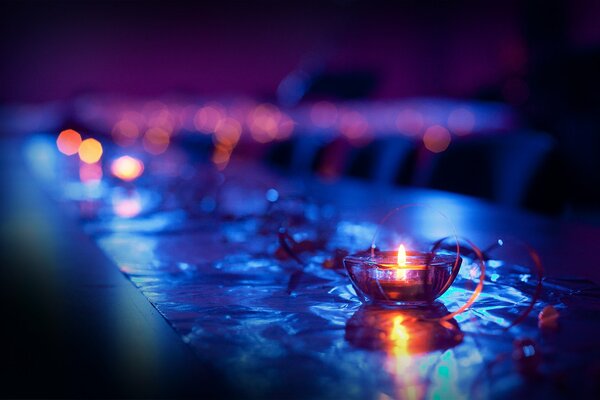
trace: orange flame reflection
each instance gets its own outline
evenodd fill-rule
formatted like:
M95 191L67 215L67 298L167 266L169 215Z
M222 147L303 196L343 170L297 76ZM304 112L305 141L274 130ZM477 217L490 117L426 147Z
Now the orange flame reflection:
M365 306L358 310L346 324L345 339L354 347L372 350L382 350L387 354L383 363L384 370L392 377L394 386L383 398L421 399L425 397L429 383L426 376L422 375L419 369L423 360L419 355L452 348L462 342L463 335L456 320L438 322L431 320L448 314L448 310L440 303L434 303L426 308L404 309L382 309L377 307Z

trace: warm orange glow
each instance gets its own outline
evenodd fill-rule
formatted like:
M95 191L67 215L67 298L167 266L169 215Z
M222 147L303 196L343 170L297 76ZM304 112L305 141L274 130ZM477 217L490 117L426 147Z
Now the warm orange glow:
M435 125L428 128L425 133L423 137L423 142L425 147L430 151L434 153L439 153L445 151L448 147L451 141L451 137L449 131L444 127L439 125Z
M140 131L137 124L129 120L124 119L117 122L114 126L112 130L112 134L113 138L118 145L123 146L127 146L132 145L136 141L140 134Z
M218 104L212 104L200 108L196 113L194 117L194 125L197 130L201 132L206 134L210 134L214 132L216 128L220 121L224 118L226 113L222 106Z
M414 370L414 366L409 345L412 339L408 328L405 324L406 321L404 315L398 315L393 317L391 329L389 333L390 346L388 359L386 363L386 368L393 376L396 386L396 390L395 397L406 399L423 399L422 390L419 386L419 380Z
M79 147L78 151L80 159L84 162L88 164L92 164L98 162L102 155L103 151L101 143L95 139L90 138L83 141Z
M405 326L403 325L404 317L403 315L398 315L393 318L393 322L391 331L389 337L393 344L393 351L394 355L406 354L408 351L408 343L410 336Z
M217 142L229 147L235 146L238 142L240 138L242 131L242 127L240 123L235 119L231 118L224 118L220 120L215 128L214 136Z
M279 126L282 115L278 107L272 104L266 103L257 106L247 117L247 124L253 139L260 143L267 143L277 138L279 133Z
M62 131L59 135L56 142L58 148L60 152L66 155L73 155L77 153L82 142L81 135L77 132L71 129L67 129Z
M125 181L132 181L138 178L142 173L144 169L144 165L142 161L132 157L128 156L122 156L112 162L111 167L111 173L116 177Z
M230 160L231 154L234 148L224 144L218 143L215 146L214 152L211 159L213 163L214 163L218 170L224 170L227 166Z
M170 143L170 132L162 128L156 127L147 130L144 136L143 141L143 146L146 151L152 154L157 155L162 153L166 151Z
M405 267L406 265L406 252L405 248L403 244L400 244L397 255L397 261L398 267Z

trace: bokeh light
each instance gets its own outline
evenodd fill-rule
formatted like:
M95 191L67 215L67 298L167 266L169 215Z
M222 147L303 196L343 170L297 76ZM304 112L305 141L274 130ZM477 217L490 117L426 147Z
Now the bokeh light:
M143 146L145 150L149 153L156 155L163 153L166 151L170 144L170 132L162 128L158 127L154 127L147 130L144 135L143 140Z
M211 160L215 165L218 170L224 170L227 166L230 160L231 155L233 148L223 144L217 143L215 147Z
M137 191L128 191L126 192L118 190L112 194L112 204L114 213L120 217L125 218L132 218L138 215L142 210L142 199L140 195Z
M82 142L81 135L76 131L71 129L67 129L62 131L59 135L56 141L59 151L64 154L69 156L73 155L77 153Z
M214 133L215 130L221 120L226 117L226 112L222 106L216 103L199 108L194 117L194 125L197 130L203 133L208 134Z
M101 143L95 139L91 138L88 138L81 143L78 150L80 160L86 163L91 164L98 162L102 156L103 150Z
M215 148L211 159L217 168L219 170L223 170L228 164L230 160L232 152L240 139L242 131L242 126L235 118L225 118L220 121L215 129L215 133L213 137L215 144Z
M458 135L464 135L468 134L472 132L475 125L475 116L473 112L467 108L462 107L456 109L451 112L448 118L448 128L454 133Z
M445 151L448 147L451 141L451 136L448 130L444 127L440 125L433 125L426 130L423 136L423 142L425 147L430 151L434 153L439 153Z
M116 177L122 180L127 181L132 181L138 178L142 174L144 169L144 165L142 161L133 157L129 156L122 156L113 161L111 165L111 173Z
M295 125L295 123L293 119L284 113L281 113L281 117L280 119L278 132L276 138L279 140L283 140L288 138L292 135Z
M424 127L424 119L421 113L413 109L407 109L400 111L396 120L396 126L398 130L402 133L406 135L413 136L417 135L421 133Z
M253 139L260 143L266 143L278 138L279 132L279 126L282 115L278 107L272 104L266 103L258 105L248 116L247 124Z
M242 127L240 123L236 120L232 118L224 118L219 122L215 128L215 132L214 136L216 141L224 145L231 147L235 146L238 142L240 138L242 131Z
M85 163L81 163L79 171L80 180L85 183L91 183L98 182L102 179L103 173L102 168L100 163L90 163L92 164Z
M340 124L339 129L342 135L343 135L350 139L358 139L364 136L368 133L369 129L369 123L363 115L357 111L346 111L341 115L340 120Z
M173 132L177 126L177 121L175 117L165 105L154 110L149 113L148 118L148 127L154 127L161 128L169 132Z
M135 143L138 138L140 134L140 131L137 124L130 120L124 119L119 121L114 125L111 133L114 141L121 146L129 146Z

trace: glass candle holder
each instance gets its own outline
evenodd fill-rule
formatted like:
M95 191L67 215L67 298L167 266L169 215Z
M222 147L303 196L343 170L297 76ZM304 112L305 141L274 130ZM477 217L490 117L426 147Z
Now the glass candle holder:
M415 252L406 252L406 259L402 266L397 263L397 253L392 251L382 251L374 254L366 253L347 256L344 260L344 265L357 292L364 302L373 302L386 304L424 304L432 302L447 290L454 280L459 270L462 259L455 254L439 254Z

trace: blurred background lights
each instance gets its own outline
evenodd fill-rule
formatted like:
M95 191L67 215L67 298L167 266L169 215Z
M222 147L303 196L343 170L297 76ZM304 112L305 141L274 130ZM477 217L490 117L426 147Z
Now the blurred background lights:
M118 145L123 146L129 146L135 143L140 134L137 124L130 120L124 119L117 122L114 126L112 130L112 136L114 140Z
M340 124L339 129L342 134L343 135L350 139L357 139L362 137L368 133L369 129L369 123L362 114L357 111L348 111L344 112L340 119Z
M79 147L78 151L80 159L87 164L91 164L95 163L99 161L102 155L103 151L101 143L95 139L90 138L83 141Z
M278 107L272 104L266 103L258 105L248 116L247 124L253 139L260 143L266 143L272 141L278 137L281 119L282 115Z
M162 153L166 151L169 146L170 142L170 132L162 128L158 127L154 127L147 130L143 138L143 146L146 151L152 154L157 155Z
M456 109L451 112L448 118L448 128L454 133L458 135L464 135L468 134L472 132L475 125L475 116L473 112L466 108L462 107Z
M242 132L242 128L240 123L236 120L232 118L225 118L220 120L215 129L215 139L219 142L225 145L233 147L237 144L240 138Z
M112 175L122 180L127 181L132 181L138 178L142 174L144 169L144 165L142 161L130 156L122 156L113 161L111 165L111 171Z
M270 202L274 202L278 200L279 198L279 193L276 189L272 188L271 188L267 190L265 195L266 199Z
M425 147L430 151L434 153L439 153L445 151L448 147L451 141L451 137L449 131L444 127L439 125L435 125L428 128L425 132L423 136L423 142Z
M59 135L56 142L59 150L63 154L71 156L77 153L82 142L81 135L76 131L71 129L67 129L62 131Z
M132 218L138 215L142 210L142 200L140 194L136 191L124 191L118 190L114 191L111 197L113 210L117 216L124 218Z
M412 136L417 135L421 132L424 126L424 119L421 113L413 109L405 109L398 113L398 116L396 120L396 126L398 130L402 133L406 135Z
M222 106L218 104L211 104L200 108L196 113L194 117L194 125L197 130L202 133L209 134L214 132L218 125L220 121L224 118L226 113Z
M93 183L98 182L102 179L103 173L100 163L92 163L90 164L86 163L82 163L79 168L79 174L81 182L86 183Z

